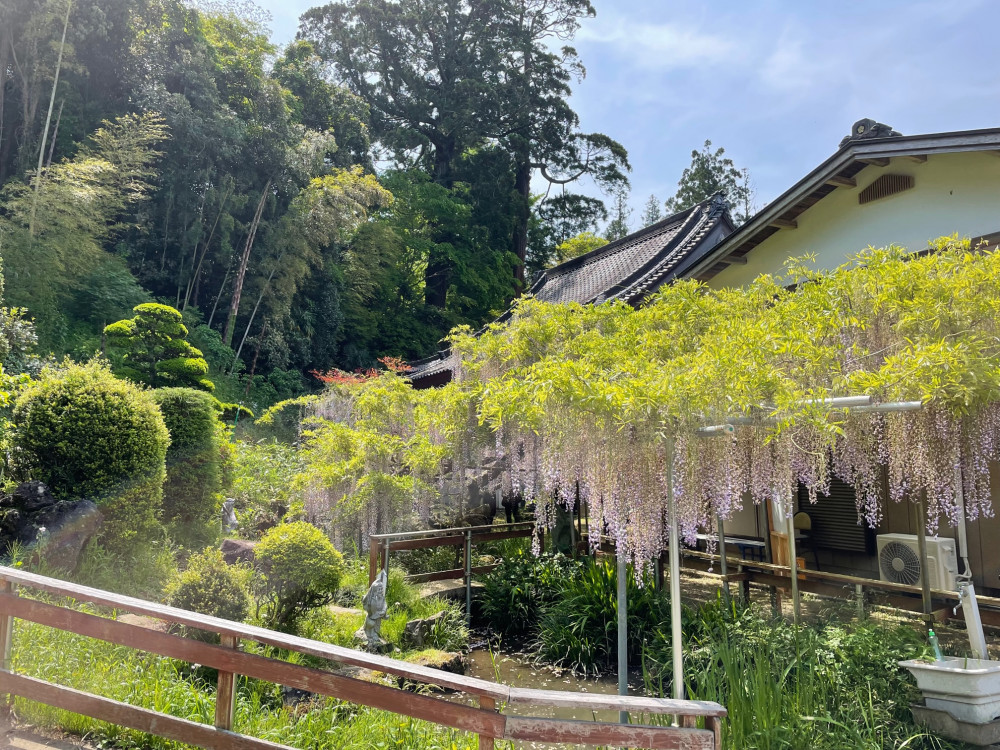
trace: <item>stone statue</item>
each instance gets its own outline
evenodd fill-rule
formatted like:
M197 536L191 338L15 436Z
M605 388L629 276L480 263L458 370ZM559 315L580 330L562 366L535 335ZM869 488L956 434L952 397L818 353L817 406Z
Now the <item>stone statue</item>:
M377 576L362 600L362 605L365 612L365 620L363 625L355 634L356 639L362 641L369 651L377 652L383 650L388 643L380 636L381 623L387 613L386 591L387 587L387 574L384 568Z
M222 527L223 533L230 533L236 530L238 524L234 509L235 503L235 498L227 498L222 505Z

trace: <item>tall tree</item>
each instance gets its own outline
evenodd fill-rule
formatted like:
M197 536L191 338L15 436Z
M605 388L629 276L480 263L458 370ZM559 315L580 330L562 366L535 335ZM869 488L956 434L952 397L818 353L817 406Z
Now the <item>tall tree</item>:
M737 224L742 224L754 211L754 193L748 170L737 168L732 160L725 156L724 148L720 147L713 152L711 140L706 140L701 150L693 150L691 165L685 169L678 183L678 192L665 203L667 214L677 213L710 197L721 191L733 208L733 217Z
M482 144L499 118L503 102L501 91L504 47L496 44L497 32L504 20L502 4L489 0L350 0L312 9L303 15L300 36L312 41L322 57L332 63L338 77L370 106L374 135L402 164L415 159L427 162L433 182L447 189L453 188L456 163L465 150ZM455 266L448 259L447 246L456 239L442 227L426 262L425 287L426 303L444 309Z
M644 207L640 220L643 227L649 226L660 221L663 217L660 201L655 195L650 195Z
M622 238L630 234L630 221L632 210L629 205L629 192L623 189L616 192L614 198L614 202L611 213L611 220L605 230L604 237L610 241L614 241Z
M612 191L628 184L624 173L630 169L625 148L605 134L580 132L578 116L566 100L571 92L569 84L574 76L583 77L584 70L575 49L565 44L573 40L581 19L593 17L595 12L590 0L510 0L505 33L512 47L507 56L504 116L499 135L513 155L516 167L515 190L519 197L512 247L517 262L513 292L518 293L524 287L531 205L530 185L537 173L551 186L562 187L589 175L602 189Z

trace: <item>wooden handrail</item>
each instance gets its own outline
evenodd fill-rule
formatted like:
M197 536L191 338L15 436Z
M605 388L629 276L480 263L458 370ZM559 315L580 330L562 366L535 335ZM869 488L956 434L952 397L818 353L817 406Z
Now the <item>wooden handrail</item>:
M569 742L663 749L700 748L719 750L721 739L720 719L727 714L721 704L699 701L683 701L635 696L598 695L518 688L454 674L397 660L74 584L12 568L0 567L0 623L19 619L143 651L212 667L220 671L214 727L147 710L12 672L9 663L0 668L0 692L18 696L180 742L213 748L275 749L283 746L231 732L235 676L242 675L326 695L480 735L480 748L492 748L495 739L513 739L544 743ZM478 697L480 708L241 651L239 641L251 641L419 682L454 689ZM505 715L497 710L497 704L571 707L588 711L604 709L648 715L669 713L683 718L681 728ZM223 644L214 645L180 635L170 634L18 595L14 587L26 588L219 634ZM0 654L10 647L10 625L0 628ZM705 729L694 728L697 717L703 718Z

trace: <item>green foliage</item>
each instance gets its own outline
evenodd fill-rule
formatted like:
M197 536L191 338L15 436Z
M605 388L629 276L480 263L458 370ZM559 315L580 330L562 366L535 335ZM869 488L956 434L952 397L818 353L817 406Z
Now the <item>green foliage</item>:
M534 634L538 629L542 615L561 595L568 581L581 573L581 567L578 562L560 555L545 555L538 557L523 549L519 553L504 557L499 566L484 578L480 604L483 617L492 628L506 636L518 638Z
M617 571L613 561L587 559L578 575L564 578L552 602L542 613L539 631L539 652L546 660L581 673L598 673L613 666L617 655ZM647 576L640 587L629 565L627 588L628 608L627 623L629 659L634 660L642 653L644 642L669 621L669 603L665 595L656 590L651 579Z
M561 263L571 259L590 252L608 244L608 240L593 233L589 232L583 232L560 243L556 248L556 262Z
M200 351L186 341L188 330L183 324L181 313L172 307L156 303L144 303L134 307L135 317L110 324L105 329L105 334L111 347L121 352L120 374L134 381L154 387L171 386L187 386L209 391L214 390L214 384L206 378L208 366Z
M693 699L718 701L727 707L728 715L723 721L723 747L728 749L829 748L940 748L957 747L914 726L908 705L920 697L907 674L898 665L899 660L917 657L927 652L926 642L910 627L876 622L850 623L830 622L793 628L783 621L764 618L754 611L718 601L687 615L685 625L685 667L687 694ZM654 694L668 695L671 657L668 640L661 638L648 642L643 659L647 690Z
M263 608L263 618L268 625L280 629L293 628L297 619L307 610L330 603L335 595L344 572L343 557L320 530L304 521L279 525L266 533L257 545L255 552L258 571L254 585L255 593L259 601L258 609Z
M154 171L152 165L158 153L155 149L167 135L162 118L155 114L127 115L105 122L77 152L76 157L53 164L28 184L10 180L0 192L5 211L0 220L0 239L9 287L10 300L15 306L27 308L39 323L39 332L46 346L59 346L82 285L107 261L104 244L124 232L120 223L131 208L149 195Z
M690 166L685 169L678 183L678 191L674 196L666 201L665 207L668 215L680 212L720 192L726 197L733 209L734 220L740 225L751 216L754 210L754 194L747 169L737 169L732 160L724 156L725 150L720 147L713 152L711 148L712 144L710 140L706 140L701 151L695 150L691 152L692 161Z
M611 212L611 220L605 230L604 236L608 241L612 242L623 238L631 233L630 222L632 211L628 204L630 195L626 189L620 189L615 193L613 206Z
M239 622L243 621L250 612L249 579L250 571L236 566L230 566L223 559L221 552L215 549L207 549L203 552L191 556L188 560L186 569L178 574L168 585L165 592L167 603L175 607ZM191 634L217 643L218 635L200 631Z
M159 407L170 435L171 443L166 457L167 469L162 518L167 525L172 540L196 549L213 540L219 531L218 511L226 485L224 481L231 473L232 456L229 449L227 432L219 420L218 402L208 393L190 388L161 388L150 393Z
M14 639L13 666L19 673L211 726L215 710L215 684L182 662L25 622ZM473 750L479 746L477 736L333 699L320 698L310 704L307 711L290 711L282 705L279 685L241 678L237 683L235 723L240 732L292 747L332 750L348 747L369 748L400 748L404 750ZM40 704L17 699L16 714L33 725L53 728L87 737L101 745L129 750L176 750L177 743Z
M102 543L110 549L126 549L146 542L159 527L157 519L160 510L169 435L160 412L150 395L128 382L116 379L105 365L95 362L44 371L40 380L30 385L17 399L13 413L17 468L19 476L44 481L58 497L87 497L95 500L105 516L101 535Z
M258 539L268 529L278 524L292 508L298 497L293 484L295 477L302 469L302 455L294 446L273 440L241 441L236 449L232 494L235 499L240 534L243 538Z

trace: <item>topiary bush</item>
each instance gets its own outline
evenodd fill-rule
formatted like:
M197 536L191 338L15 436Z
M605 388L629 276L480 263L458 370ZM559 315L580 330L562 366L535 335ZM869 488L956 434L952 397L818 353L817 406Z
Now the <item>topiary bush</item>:
M234 621L243 621L249 613L251 604L248 586L250 573L248 569L226 564L220 551L216 549L209 549L189 557L188 567L169 583L166 590L166 602L172 606ZM193 630L190 634L202 640L218 641L218 634Z
M104 332L110 347L120 353L119 373L125 378L155 387L166 386L189 386L208 391L214 390L214 383L207 378L208 365L201 352L187 341L188 330L184 323L182 313L172 307L157 303L144 303L133 307L135 317L115 322L105 327Z
M218 514L227 478L231 477L231 471L227 464L231 462L231 453L225 428L219 420L218 402L206 392L188 388L165 388L152 391L152 396L159 406L172 441L166 456L167 480L164 488L163 517L172 539L192 548L204 547L215 539L219 528Z
M58 498L93 498L105 516L99 540L111 552L124 553L156 534L158 530L169 435L162 416L150 395L129 382L117 379L105 365L96 362L47 370L18 397L13 412L14 432L12 441L16 472L23 478L44 481Z
M258 600L258 614L269 627L291 631L299 617L309 609L329 604L333 600L345 571L344 559L321 530L306 522L294 522L277 526L266 533L255 548L256 563L258 570L254 587Z

